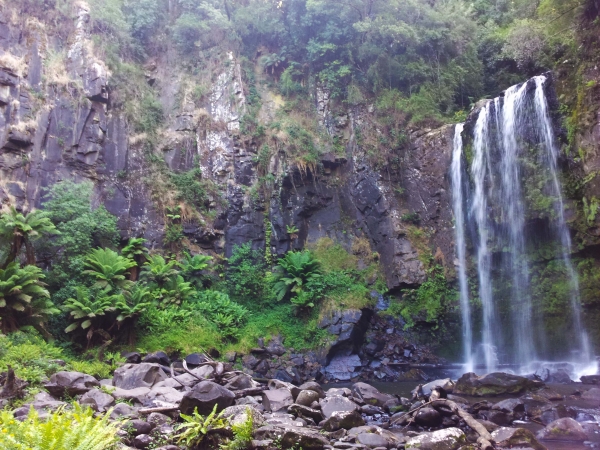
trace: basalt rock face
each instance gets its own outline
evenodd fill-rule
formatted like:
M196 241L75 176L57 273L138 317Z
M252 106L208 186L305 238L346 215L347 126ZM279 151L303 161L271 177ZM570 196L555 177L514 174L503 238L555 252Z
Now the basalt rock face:
M277 178L267 199L261 192L258 199L247 194L259 177L256 160L259 148L251 141L241 139L240 119L247 110L246 91L240 65L234 54L230 54L214 80L203 109L186 99L175 102L176 93L180 91L184 70L178 67L176 53L164 52L145 65L147 82L156 92L166 116L155 145L171 172L184 172L199 165L203 176L215 188L204 205L214 213L209 221L191 220L183 224L184 235L200 249L230 255L234 246L251 241L257 249L265 244L265 212L272 230L270 244L277 255L327 236L350 247L354 237L367 237L374 252L378 252L390 290L421 285L427 275L403 215L410 213L428 233L431 245L440 261L451 270L453 255L450 191L446 174L450 159L451 127L411 132L399 162L375 169L356 140L357 129L369 123L370 108L364 107L351 108L334 116L327 91L317 88L314 97L323 128L331 136L344 136L345 149L323 154L314 169L300 169L279 152L268 161L268 172ZM154 248L162 246L165 224L161 201L152 195L149 162L138 131L126 120L108 69L92 42L89 7L79 1L71 14L72 20L64 19L59 25L26 18L17 5L4 6L0 14L0 49L11 57L0 59L0 202L25 210L43 205L44 189L63 179L94 181L94 204L102 204L117 217L122 237L144 236ZM259 121L273 116L278 103L264 100L278 96L265 90ZM299 227L298 238L292 241L286 231L287 224ZM59 51L64 53L64 61L49 63ZM65 49L59 48L59 42L69 42Z

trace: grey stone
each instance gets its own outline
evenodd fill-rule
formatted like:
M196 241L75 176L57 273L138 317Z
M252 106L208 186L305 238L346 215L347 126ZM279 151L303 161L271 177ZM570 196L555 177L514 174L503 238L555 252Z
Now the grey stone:
M525 447L529 447L535 450L546 450L545 446L544 446L538 442L532 432L523 428L516 428L502 427L491 433L492 437L499 447L514 448Z
M364 403L376 406L383 407L387 402L391 400L396 400L393 396L386 394L382 393L372 386L366 383L359 382L354 384L351 389L354 397L359 399L363 401Z
M262 404L266 410L275 412L276 411L287 410L288 407L294 403L292 393L288 389L284 388L269 390L263 392L262 397Z
M473 373L464 374L457 382L455 387L453 393L459 395L484 396L489 396L511 394L517 394L544 386L542 382L537 381L516 375L499 372L495 372L480 377Z
M211 381L204 381L197 384L189 391L185 393L180 404L180 408L181 412L188 415L193 413L197 407L199 414L206 415L212 412L216 404L219 412L234 403L235 395L227 389Z
M98 411L103 412L107 410L115 404L115 400L114 397L103 392L98 389L91 389L80 398L80 402L83 402L89 399L93 400L95 402Z
M318 401L320 397L318 393L312 390L301 390L296 399L296 403L302 405L306 406L310 406L314 401Z
M50 379L50 383L47 383L43 386L48 390L50 394L56 397L62 397L66 395L72 397L88 392L92 388L100 386L99 382L93 377L84 373L69 371L61 371L52 375Z
M356 410L359 408L357 404L345 397L337 396L332 396L320 400L321 409L325 418L329 418L336 412L351 412Z
M445 429L427 433L423 433L408 439L405 445L405 449L436 450L456 450L468 443L467 442L466 437L463 431L457 428L449 428Z
M140 434L134 438L133 443L134 447L140 449L145 449L149 447L153 442L153 440L149 435L145 434Z
M138 419L133 419L135 420L130 420L124 423L122 426L123 429L133 436L137 436L143 434L150 434L153 429L155 428L155 424Z
M584 441L588 440L588 437L581 425L578 422L571 418L566 417L554 421L549 424L543 429L538 432L536 436L538 440L553 441Z
M288 412L295 415L299 417L307 417L313 419L317 423L323 420L323 415L321 411L316 409L311 408L303 405L293 404L288 407Z
M341 429L349 429L361 426L365 424L364 420L358 411L342 411L338 412L335 412L327 419L320 425L324 430L331 432Z
M145 402L147 394L150 392L150 388L146 387L141 387L133 389L124 389L116 388L110 393L115 399L120 400L132 401L136 403L142 404Z
M155 384L166 379L167 377L158 364L152 363L143 363L139 364L126 364L115 370L113 377L113 383L116 387L127 390L142 387L150 388Z
M318 430L309 429L302 427L295 427L291 426L281 427L269 425L256 429L254 435L255 439L260 440L277 440L283 448L300 448L310 450L321 450L325 445L329 445L329 440L324 436L320 434Z

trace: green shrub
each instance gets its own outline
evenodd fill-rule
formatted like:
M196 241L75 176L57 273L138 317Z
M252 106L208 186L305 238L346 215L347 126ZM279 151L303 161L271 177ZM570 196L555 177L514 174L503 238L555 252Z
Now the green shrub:
M0 331L5 332L12 332L24 325L33 325L41 328L50 315L59 312L51 301L49 292L41 281L44 277L41 270L37 266L30 265L20 268L17 262L12 262L4 269L0 269Z
M62 350L44 341L40 336L33 332L27 332L20 331L7 335L0 335L0 372L6 372L9 365L15 370L16 376L27 381L31 384L36 384L41 382L45 378L57 371L63 369L57 363L52 361L65 358Z
M404 290L401 302L401 314L406 322L406 328L413 327L417 322L433 324L434 328L438 326L442 317L455 303L458 297L457 291L449 286L444 274L444 269L439 265L434 265L428 272L427 280L417 289L413 290Z
M187 303L182 307L191 309L202 313L210 321L215 324L217 328L225 338L231 338L238 337L240 332L240 328L246 323L249 313L246 308L230 300L229 296L225 293L211 290L197 293L194 300Z
M298 297L295 302L297 305L314 307L314 305L308 295L302 294L304 285L320 275L321 271L320 262L308 251L300 252L289 252L282 258L278 261L278 265L274 268L275 280L274 289L278 301L282 300L289 292Z
M184 444L189 448L197 448L202 442L206 438L213 432L220 429L225 429L228 424L222 413L217 415L217 405L216 403L211 413L206 416L199 415L197 407L192 415L181 414L180 416L185 422L177 427L177 433L178 444Z
M107 450L116 449L119 439L117 435L118 426L109 422L109 414L96 418L91 408L83 409L75 402L72 411L60 410L51 414L45 419L40 418L38 412L32 407L25 421L16 420L11 412L5 410L0 412L0 448L7 450L37 449L44 450Z
M233 250L232 256L228 258L228 265L226 273L227 279L227 287L229 295L236 301L250 307L265 303L269 300L267 295L267 284L265 278L266 266L263 253L257 250L252 250L252 244L249 242L240 246L235 246Z

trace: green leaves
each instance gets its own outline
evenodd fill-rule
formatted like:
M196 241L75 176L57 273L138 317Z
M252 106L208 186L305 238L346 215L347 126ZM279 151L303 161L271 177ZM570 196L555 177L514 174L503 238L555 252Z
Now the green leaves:
M128 289L133 283L125 278L128 270L137 265L134 261L119 255L114 251L109 249L95 249L87 256L84 264L88 269L83 272L96 279L95 287L113 289L117 288L124 289Z
M11 262L4 270L0 270L0 318L1 316L0 328L3 332L14 331L20 326L28 324L41 325L49 316L58 312L51 301L49 293L42 281L44 277L39 267L29 265L22 268L15 262Z
M239 336L240 330L247 320L249 312L246 308L231 300L227 294L221 292L208 290L197 294L194 300L185 305L185 307L201 313L210 321L215 324L224 337L230 338Z
M177 439L179 444L184 444L189 448L198 446L211 431L226 428L228 424L226 419L220 414L216 414L218 405L215 405L211 413L205 417L199 414L197 408L192 415L181 414L180 416L185 422L177 427Z
M314 258L309 251L304 251L300 252L289 252L280 260L274 271L276 279L274 287L279 302L290 292L302 296L295 301L300 305L305 306L311 306L311 303L306 294L302 294L304 285L312 279L317 278L320 274L320 264L318 260Z

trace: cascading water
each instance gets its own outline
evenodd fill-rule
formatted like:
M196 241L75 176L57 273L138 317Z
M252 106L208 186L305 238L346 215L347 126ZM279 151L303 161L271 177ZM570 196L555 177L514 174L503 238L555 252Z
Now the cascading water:
M472 330L470 301L468 289L468 282L466 266L466 250L464 217L465 187L463 173L463 156L462 139L461 135L464 128L464 124L458 124L455 129L451 170L451 176L453 188L453 211L455 219L456 239L456 250L458 261L458 272L461 312L463 332L463 356L465 363L465 371L470 372L474 370L473 361L473 335Z
M451 171L460 297L463 325L463 350L466 369L471 371L476 364L483 364L488 372L496 370L500 363L512 364L524 372L535 370L535 362L539 357L550 360L560 358L578 364L577 372L595 372L596 368L592 357L587 335L582 327L578 279L571 260L571 240L565 217L561 185L558 173L558 147L555 138L545 90L546 77L540 75L526 83L509 88L504 96L487 102L480 110L470 136L464 136L464 124L456 126ZM547 349L548 331L536 319L534 285L530 255L541 232L559 245L554 258L562 263L569 288L569 315L577 337L565 345L562 354ZM476 340L473 323L477 321L471 310L467 278L467 223L471 223L476 231L471 237L477 271L481 306L481 337ZM463 138L469 139L471 193L464 168L465 153ZM530 230L532 222L536 223L536 228Z

